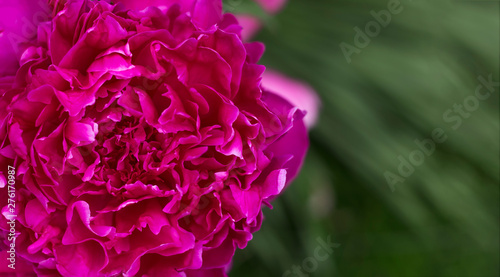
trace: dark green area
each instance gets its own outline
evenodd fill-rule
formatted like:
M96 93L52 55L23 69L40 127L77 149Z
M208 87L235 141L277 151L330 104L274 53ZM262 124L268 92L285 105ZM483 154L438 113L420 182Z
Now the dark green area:
M364 28L373 18L369 11L387 9L387 0L359 0L292 0L277 17L266 17L249 1L244 1L233 10L258 13L266 22L266 26L255 39L266 43L267 50L262 63L312 85L321 97L323 104L320 121L311 134L311 148L302 172L298 178L274 204L274 210L266 208L264 225L246 249L237 251L230 276L280 276L294 265L301 265L304 259L313 255L319 238L326 240L328 236L340 245L326 261L318 262L317 269L308 276L377 277L494 277L499 275L499 86L487 99L479 101L479 107L454 130L455 121L446 123L443 114L472 95L479 84L478 77L491 75L495 81L499 81L499 1L449 1L401 0L403 11L393 16L391 21L360 53L351 55L352 62L348 64L339 45L343 42L354 45L354 27ZM419 149L414 140L430 139L435 128L442 128L447 137L404 182L396 184L393 192L383 174L388 171L398 175L398 155L408 159L412 151Z

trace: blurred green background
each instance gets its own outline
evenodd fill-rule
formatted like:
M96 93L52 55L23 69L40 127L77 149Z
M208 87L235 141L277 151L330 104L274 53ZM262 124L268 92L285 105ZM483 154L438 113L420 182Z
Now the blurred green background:
M352 62L348 63L339 45L343 42L354 45L355 26L364 29L366 24L374 19L370 12L387 9L388 0L291 0L282 12L273 17L266 16L253 1L223 1L235 13L254 13L267 23L255 39L266 44L267 49L261 63L312 85L321 97L323 105L319 122L310 134L311 147L301 174L282 196L273 202L274 210L264 209L266 220L246 249L237 251L230 276L281 276L294 265L302 266L304 259L314 256L318 238L329 239L340 245L326 261L319 261L314 271L310 273L303 270L305 276L385 277L428 276L487 277L499 275L499 87L487 99L479 101L479 108L469 115L455 131L453 122L445 122L443 114L472 95L479 84L478 76L491 77L499 81L499 1L447 1L401 0L402 12L392 16L392 22L360 52L351 56ZM398 183L391 189L384 174L388 171L398 175L399 155L407 160L412 152L419 149L414 140L430 139L435 128L442 128L447 137L403 183Z

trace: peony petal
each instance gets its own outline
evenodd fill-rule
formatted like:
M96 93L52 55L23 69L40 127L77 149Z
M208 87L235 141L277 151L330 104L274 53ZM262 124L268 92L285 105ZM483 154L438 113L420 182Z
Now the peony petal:
M304 118L305 123L308 129L313 128L317 121L321 103L319 98L313 88L302 82L295 80L275 71L270 70L266 70L262 79L262 87L284 98L298 108L307 112Z
M296 176L304 161L307 150L309 143L307 135L307 131L305 126L302 120L300 115L296 115L294 119L293 127L284 135L268 147L266 150L272 152L276 156L292 156L292 158L289 162L285 164L287 171L287 184L289 184ZM294 145L294 147L290 147L290 145Z
M248 41L257 34L257 32L261 29L262 25L261 21L256 17L251 15L240 14L236 16L239 22L243 29L242 28L241 36L244 41Z
M19 67L19 60L25 47L24 45L36 38L38 26L42 22L50 20L51 9L48 6L46 1L37 1L36 4L29 0L19 0L17 1L0 1L0 60L2 64L0 68L0 77L14 75Z
M193 12L193 20L196 24L202 28L207 28L221 21L222 17L222 0L197 0L194 7Z
M64 276L98 276L98 272L108 263L108 257L102 245L95 241L88 241L74 245L59 245L55 247L54 252L56 258L58 262L56 266L59 272Z
M98 125L94 122L89 120L86 122L81 122L69 121L66 126L65 131L66 138L67 138L74 143L78 145L84 145L89 144L95 141L96 136L98 132Z
M15 123L11 125L9 133L9 139L11 143L12 151L13 149L15 153L21 157L26 157L27 155L27 147L24 141L23 140L23 132L18 123Z

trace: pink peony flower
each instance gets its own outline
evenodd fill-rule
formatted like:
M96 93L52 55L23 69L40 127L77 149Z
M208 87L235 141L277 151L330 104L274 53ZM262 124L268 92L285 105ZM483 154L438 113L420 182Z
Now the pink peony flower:
M10 243L7 239L9 230L6 185L8 165L16 167L16 256L31 270L42 276L224 276L237 247L244 248L262 223L262 206L278 195L297 174L305 155L308 143L307 134L303 119L304 113L282 97L261 88L260 82L264 67L256 64L265 49L262 44L241 42L241 27L231 14L222 14L221 1L212 0L184 1L142 1L156 6L144 7L130 1L114 4L105 1L75 0L53 0L49 13L53 18L38 24L36 36L23 42L21 54L0 79L0 187L4 188L0 198L4 219L0 221L1 250L5 251ZM2 65L9 58L0 55Z

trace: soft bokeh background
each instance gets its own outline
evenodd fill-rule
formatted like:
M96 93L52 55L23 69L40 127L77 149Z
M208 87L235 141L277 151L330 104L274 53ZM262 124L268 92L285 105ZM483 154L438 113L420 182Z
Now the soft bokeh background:
M392 17L392 22L359 53L352 55L352 63L347 62L339 46L341 42L354 44L355 27L363 28L373 18L369 11L387 9L388 0L291 0L281 13L273 17L266 16L253 1L229 0L224 2L228 11L257 14L267 24L255 39L266 43L267 50L262 63L312 85L321 97L323 104L319 123L311 132L311 148L301 175L274 204L274 210L265 208L266 219L263 226L246 249L237 251L230 276L280 276L294 265L301 265L304 259L311 256L318 245L317 239L329 237L340 245L329 259L323 262L308 276L384 277L429 276L482 277L499 276L499 88L470 115L457 130L452 129L453 123L444 122L443 114L472 95L479 84L478 77L492 74L493 80L499 81L499 1L458 1L400 0L404 11ZM400 155L407 159L412 151L418 149L414 141L428 139L435 128L442 128L448 137L404 182L396 185L393 192L384 177L386 170L397 174Z

